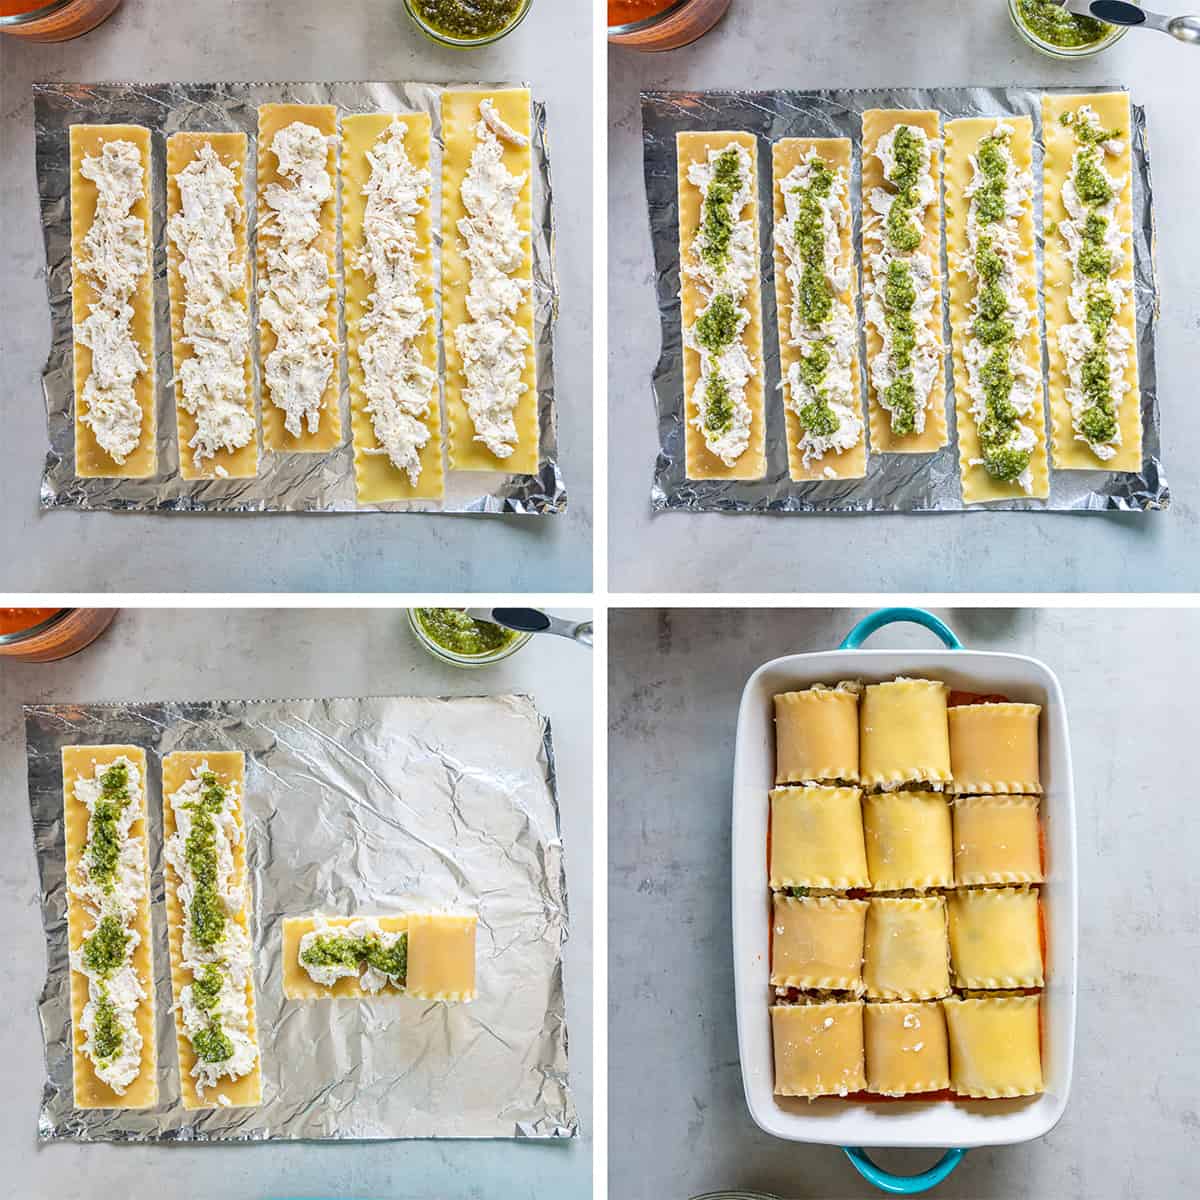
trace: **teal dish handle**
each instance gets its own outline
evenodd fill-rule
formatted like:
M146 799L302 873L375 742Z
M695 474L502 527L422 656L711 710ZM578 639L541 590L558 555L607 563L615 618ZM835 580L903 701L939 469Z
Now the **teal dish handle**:
M959 640L946 624L926 610L908 607L891 607L876 611L857 623L846 636L840 645L839 649L858 649L873 634L881 628L892 623L907 622L921 625L935 633L947 648L955 650L963 648Z
M858 1172L868 1181L884 1192L895 1195L915 1195L938 1185L959 1165L966 1153L965 1149L949 1149L933 1167L917 1175L903 1176L893 1174L879 1167L870 1159L862 1148L852 1147L843 1147L844 1152ZM884 610L884 611L911 612L917 610ZM958 648L956 641L953 648Z

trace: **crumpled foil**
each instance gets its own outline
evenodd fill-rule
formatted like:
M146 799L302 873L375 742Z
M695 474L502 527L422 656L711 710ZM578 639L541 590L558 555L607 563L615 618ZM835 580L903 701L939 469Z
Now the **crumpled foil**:
M688 480L685 475L683 383L675 133L694 130L747 130L769 143L787 136L848 136L854 145L851 186L855 247L861 246L861 113L870 108L938 109L944 118L1030 115L1034 130L1035 214L1041 229L1041 93L1115 90L1113 86L1084 88L997 87L797 91L646 92L642 94L644 166L662 332L662 350L652 378L660 442L651 495L654 510L749 512L899 512L1019 510L1038 511L1148 511L1168 508L1171 496L1161 462L1154 333L1158 310L1154 261L1155 235L1145 109L1132 105L1133 227L1135 290L1144 456L1141 473L1051 469L1049 500L1024 499L965 505L962 499L955 429L954 380L949 353L945 368L950 443L933 455L869 454L865 479L795 483L789 477L781 385L773 262L771 157L764 143L758 155L762 262L767 471L760 481ZM943 314L945 345L952 345L947 304ZM1041 317L1041 254L1038 250L1039 310ZM948 278L944 244L941 277ZM859 326L863 328L860 285Z
M327 455L263 453L257 478L187 482L179 473L166 265L165 137L179 130L241 131L248 134L247 200L253 200L258 105L269 102L334 103L343 113L386 111L427 112L433 121L431 172L441 178L440 97L444 90L514 86L510 84L437 85L393 82L255 83L39 83L34 85L37 181L46 247L48 296L51 310L51 348L43 379L50 446L41 487L41 506L93 510L261 512L359 512L398 511L477 512L547 515L564 511L568 499L558 463L553 351L558 294L553 262L554 232L546 105L533 101L533 275L541 453L538 475L447 471L444 501L418 500L359 505L356 501L349 419L349 388L342 295L344 257L339 223L338 250L340 353L340 400L345 443ZM136 123L152 130L152 215L156 338L158 475L149 479L79 479L74 469L69 126L78 123ZM440 247L440 189L435 185L432 212L435 244ZM262 394L260 365L255 354L254 375L259 404L271 402ZM256 277L254 221L250 221L250 262ZM257 327L259 306L251 288L251 321ZM437 286L436 315L441 330L440 290Z
M550 727L526 695L457 699L391 698L34 705L25 707L29 784L49 969L39 1006L48 1068L38 1129L43 1140L178 1141L295 1139L566 1138L578 1135L578 1117L569 1087L562 951L568 930L568 908ZM74 1109L60 750L66 744L133 743L147 749L152 931L160 1104L150 1111ZM187 1111L181 1105L164 902L160 756L181 749L239 749L248 761L245 809L263 1095L261 1107ZM282 994L282 920L290 916L380 914L442 908L478 911L478 998L469 1004L434 1003L407 997L358 1001L287 1001Z

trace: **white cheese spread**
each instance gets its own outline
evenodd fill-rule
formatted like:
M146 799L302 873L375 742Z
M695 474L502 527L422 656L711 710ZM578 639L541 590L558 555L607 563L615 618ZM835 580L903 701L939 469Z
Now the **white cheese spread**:
M430 171L413 165L404 146L408 126L395 118L367 154L372 172L363 192L367 195L363 224L363 239L354 262L372 288L360 326L364 335L359 349L366 406L379 447L366 449L367 454L386 455L396 470L405 472L415 487L421 472L420 452L431 436L427 423L438 377L423 361L420 342L433 312L421 299L417 259L428 251L418 243L417 219L432 187Z
M265 190L266 213L260 215L259 237L265 239L265 278L260 280L262 317L271 327L277 343L264 364L265 383L273 403L284 413L285 430L294 437L319 431L325 392L333 372L336 346L325 325L332 290L330 264L321 243L321 212L333 195L333 185L328 168L329 140L316 127L297 120L276 132L270 150L278 159L278 172L291 186L272 183Z
M180 366L178 382L181 390L180 405L195 418L195 432L188 442L196 469L220 450L233 453L257 436L252 398L247 395L246 365L250 336L249 314L244 298L246 275L244 256L239 252L235 230L243 215L237 196L237 180L233 171L222 163L211 143L205 143L175 179L180 195L180 209L168 222L167 232L180 254L179 271L183 293L182 340L193 352Z
M503 121L489 97L480 101L480 119L475 128L476 143L459 192L466 215L457 221L463 252L471 273L465 302L469 319L455 328L455 344L461 358L465 385L462 396L475 430L474 440L482 442L497 459L511 456L519 440L514 411L528 386L523 379L531 337L515 317L530 290L530 281L517 276L524 262L528 238L516 210L528 174L512 175L503 163L504 143L526 147L529 139Z
M97 192L94 218L83 240L83 257L74 268L86 277L95 294L87 316L75 327L75 337L92 351L91 369L82 390L80 420L90 427L99 445L120 466L141 443L143 414L135 392L138 377L149 368L133 335L134 295L148 270L148 238L145 220L132 211L146 193L146 173L139 148L127 140L105 142L99 154L83 157L80 174L95 183Z
M398 988L404 988L405 975L388 973L366 960L344 961L316 964L305 961L305 954L317 944L328 939L352 939L358 941L371 941L384 951L389 951L406 938L405 932L383 931L375 917L360 917L346 926L331 926L323 915L316 914L313 929L302 936L298 947L299 963L313 981L323 986L332 987L341 979L358 977L359 986L367 993L378 994L389 983Z

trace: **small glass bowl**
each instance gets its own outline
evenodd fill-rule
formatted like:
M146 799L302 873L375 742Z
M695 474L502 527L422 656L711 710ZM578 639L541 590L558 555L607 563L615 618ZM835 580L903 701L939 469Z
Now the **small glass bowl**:
M1080 47L1062 47L1043 41L1023 24L1020 18L1018 0L1006 0L1011 21L1017 33L1026 43L1036 50L1048 56L1062 60L1072 60L1094 55L1110 47L1124 36L1128 29L1128 26L1113 26L1111 34L1100 40Z
M470 50L490 45L504 38L521 24L531 9L532 0L525 0L515 16L507 25L497 32L476 38L456 38L432 28L414 7L412 0L404 0L404 6L409 16L426 37L439 45L454 49Z
M36 662L50 662L62 660L86 648L106 630L116 615L117 609L66 608L57 610L44 620L30 627L0 636L0 657Z
M435 658L442 662L458 667L470 669L488 666L510 657L527 644L534 636L530 633L517 633L513 640L497 650L480 654L469 655L458 653L443 646L434 640L422 625L417 615L417 610L410 608L407 613L410 628L420 644Z

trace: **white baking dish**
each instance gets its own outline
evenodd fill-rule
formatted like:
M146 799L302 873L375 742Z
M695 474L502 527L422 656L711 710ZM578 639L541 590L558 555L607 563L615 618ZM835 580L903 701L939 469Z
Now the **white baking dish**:
M738 1035L745 1094L753 1120L768 1134L791 1140L850 1147L961 1148L1018 1143L1042 1136L1054 1127L1065 1110L1072 1077L1077 981L1077 903L1076 824L1067 718L1060 684L1045 663L1022 655L953 648L918 651L861 650L853 648L883 624L911 619L932 629L951 647L959 647L953 634L927 612L888 608L857 625L839 650L791 655L768 662L755 671L744 688L738 716L732 804L732 912ZM768 792L774 785L773 694L818 683L858 678L870 683L899 675L932 676L959 690L992 693L1042 705L1040 736L1041 773L1045 794L1041 808L1047 863L1043 894L1047 943L1046 983L1042 1006L1045 1092L1037 1097L1013 1100L849 1102L835 1098L808 1100L775 1097L769 1001L770 917L767 877ZM895 1191L915 1191L897 1177Z

